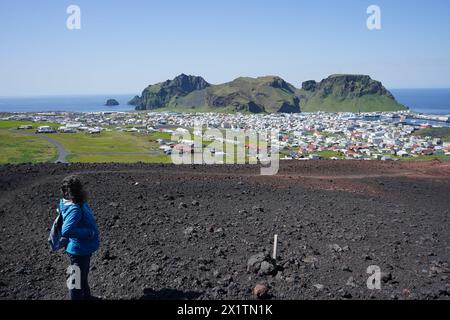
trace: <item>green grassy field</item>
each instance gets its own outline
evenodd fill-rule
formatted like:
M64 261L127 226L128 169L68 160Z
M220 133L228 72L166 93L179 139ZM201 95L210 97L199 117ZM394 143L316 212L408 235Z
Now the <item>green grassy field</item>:
M134 163L138 162L149 163L170 163L170 157L165 155L159 149L159 144L155 141L158 139L165 139L170 140L171 134L167 133L157 132L149 134L139 133L120 132L108 131L97 135L93 135L84 133L66 134L49 134L47 136L61 143L70 154L66 159L68 162L79 163Z
M151 140L155 141L159 139L161 139L165 140L170 141L171 139L172 134L171 133L163 132L153 132L148 135Z
M62 144L68 153L70 153L66 160L69 162L81 162L85 163L92 162L106 163L115 162L124 163L128 162L132 163L136 162L155 163L166 163L170 162L170 157L162 153L156 140L160 139L171 140L171 133L157 132L148 134L111 131L106 131L96 135L84 133L63 133L47 134L46 136ZM49 142L38 136L28 135L21 135L20 132L34 132L35 128L42 125L46 125L58 127L58 124L46 123L35 123L20 121L0 121L0 164L13 163L23 163L52 162L56 160L57 156L57 149ZM32 125L34 130L18 131L14 130L20 125Z
M397 158L402 160L403 161L430 161L435 160L450 161L450 156L444 155L420 155L416 157L402 157L402 158L395 156L389 155L393 158Z
M0 129L0 164L32 163L51 162L56 160L57 154L56 148L51 144L42 138L30 136L26 136L11 132L8 130Z
M0 129L13 129L18 127L22 125L32 125L34 130L38 127L41 126L48 126L57 127L61 125L54 123L43 122L37 123L33 122L21 121L9 121L1 120L0 123Z
M335 151L328 150L326 151L319 151L311 154L315 154L320 156L326 159L329 159L334 157L340 159L344 159L344 157L342 153Z
M301 103L301 110L304 112L314 112L318 111L333 112L339 111L340 112L376 112L397 111L403 109L401 105L385 96L368 95L358 98L340 100L333 96L322 98L315 97L309 100L303 100Z
M444 140L446 142L450 142L450 127L443 127L439 128L426 128L415 132L414 135L424 137L440 138Z
M81 153L144 153L150 150L158 148L158 144L152 141L149 135L136 133L118 132L102 132L101 134L95 135L84 133L66 133L48 134L47 136L61 143L67 151L74 154Z

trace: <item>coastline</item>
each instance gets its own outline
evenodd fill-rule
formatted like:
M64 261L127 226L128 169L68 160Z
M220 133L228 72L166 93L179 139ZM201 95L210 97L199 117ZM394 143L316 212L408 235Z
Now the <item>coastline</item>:
M135 107L127 104L134 95L130 94L90 94L88 95L68 95L38 96L0 97L0 113L23 113L56 112L89 113L100 112L131 112L135 111ZM450 116L450 88L436 89L419 89L393 89L391 90L398 102L408 107L412 113L440 116ZM120 104L119 106L107 107L103 103L108 99L116 99ZM162 112L167 110L162 110L156 109L155 112ZM152 110L146 110L145 111L152 112Z

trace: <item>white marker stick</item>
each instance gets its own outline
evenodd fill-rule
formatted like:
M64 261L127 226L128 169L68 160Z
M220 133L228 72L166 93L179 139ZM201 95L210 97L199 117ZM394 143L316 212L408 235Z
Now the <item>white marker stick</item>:
M275 234L274 237L273 252L273 259L276 260L277 254L277 247L278 235Z

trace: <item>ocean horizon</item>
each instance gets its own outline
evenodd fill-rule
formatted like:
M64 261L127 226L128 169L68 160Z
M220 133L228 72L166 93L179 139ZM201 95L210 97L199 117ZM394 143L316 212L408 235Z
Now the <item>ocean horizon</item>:
M136 94L118 94L114 95L102 94L92 95L62 95L7 97L0 97L0 112L48 112L55 111L78 112L128 111L134 110L134 106L128 105L128 101L133 98ZM389 89L398 102L405 105L415 112L440 115L450 115L450 88L445 88L441 89ZM106 100L115 99L121 104L118 106L105 106Z
M8 97L0 97L0 112L46 112L55 111L78 112L91 112L114 111L127 111L134 110L134 106L128 105L128 101L137 94L101 94L83 95L79 95L61 95ZM108 99L116 99L120 105L116 106L105 106L105 104Z
M398 102L410 108L413 112L441 115L450 115L450 88L444 88L440 89L390 89L390 91L394 96Z

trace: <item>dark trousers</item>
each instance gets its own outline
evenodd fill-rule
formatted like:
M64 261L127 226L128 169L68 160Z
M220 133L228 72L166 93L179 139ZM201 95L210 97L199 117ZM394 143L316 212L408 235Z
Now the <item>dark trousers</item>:
M91 298L91 294L88 282L88 276L90 267L90 263L91 255L85 256L79 256L68 254L70 261L71 266L75 266L79 268L72 268L72 270L79 270L79 275L80 285L79 289L71 287L69 290L70 300L87 300Z

